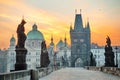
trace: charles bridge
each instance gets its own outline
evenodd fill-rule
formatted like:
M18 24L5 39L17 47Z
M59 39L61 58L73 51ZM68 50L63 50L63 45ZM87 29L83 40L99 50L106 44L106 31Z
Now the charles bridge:
M0 80L38 80L43 77L45 77L53 72L54 74L54 70L55 71L63 69L67 69L63 67L59 67L55 68L53 67L49 67L47 68L41 68L34 70L25 70L17 71L6 73L4 73L0 74ZM99 67L91 66L87 66L83 69L85 70L89 70L90 72L90 70L95 71L97 71L98 75L101 71L102 73L106 73L110 75L111 75L111 74L119 77L119 79L117 80L120 80L120 68L112 67ZM73 70L76 68L72 68ZM77 72L76 75L78 75ZM89 73L88 75L90 75ZM70 74L69 76L71 76ZM111 78L110 80L112 80Z
M44 40L41 45L42 45L41 52L41 61L40 59L41 67L43 68L38 68L34 70L27 70L26 57L27 51L25 47L24 48L25 39L26 41L26 36L24 32L24 24L26 23L23 18L23 20L19 25L17 30L18 42L16 46L16 56L15 71L7 73L0 73L0 80L39 80L44 77L44 78L50 75L53 74L52 77L52 79L49 79L50 80L81 80L120 80L120 68L115 67L114 60L114 54L112 50L110 38L108 36L107 39L107 45L105 47L105 66L108 66L106 67L100 67L90 66L86 66L83 68L68 68L56 66L48 67L49 63L50 63L47 50L46 49L46 45ZM103 75L107 77L113 75L113 78L106 79L106 78L103 79L102 77ZM97 77L98 76L102 79L97 79ZM59 73L60 74L56 76L57 73ZM44 80L48 80L48 79L41 79ZM69 78L72 76L72 79ZM64 74L67 73L67 75ZM62 76L59 75L62 74ZM58 79L55 78L58 77ZM107 74L102 74L105 73ZM94 75L91 75L92 74Z

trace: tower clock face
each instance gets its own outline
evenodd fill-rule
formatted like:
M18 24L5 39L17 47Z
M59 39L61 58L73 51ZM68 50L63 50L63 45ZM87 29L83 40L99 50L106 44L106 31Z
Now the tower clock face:
M80 39L80 42L84 42L84 39Z

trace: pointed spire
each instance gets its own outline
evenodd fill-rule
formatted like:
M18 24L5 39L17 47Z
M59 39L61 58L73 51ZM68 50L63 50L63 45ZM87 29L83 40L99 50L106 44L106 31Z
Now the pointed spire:
M65 34L65 39L64 37L65 44L65 48L67 45L66 33Z
M52 33L51 35L51 41L50 46L54 46L53 37Z
M51 35L51 44L53 41L53 35Z
M90 32L90 29L89 18L87 18L86 30L89 32Z
M12 34L12 36L10 40L10 46L15 46L15 41L16 41L14 37L14 34Z
M87 18L87 26L86 24L87 28L90 28L89 22L89 18Z
M70 30L72 30L72 22L70 25Z

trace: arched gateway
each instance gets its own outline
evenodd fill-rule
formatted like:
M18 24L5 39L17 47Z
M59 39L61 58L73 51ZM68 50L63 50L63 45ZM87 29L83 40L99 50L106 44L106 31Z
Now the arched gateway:
M83 67L83 60L82 62L81 58L77 58L75 62L75 67Z

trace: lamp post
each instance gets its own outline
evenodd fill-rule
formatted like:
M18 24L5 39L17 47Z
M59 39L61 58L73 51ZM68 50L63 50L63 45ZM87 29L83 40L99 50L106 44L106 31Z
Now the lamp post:
M118 65L117 54L118 47L117 46L115 47L116 53L116 67L118 67Z

